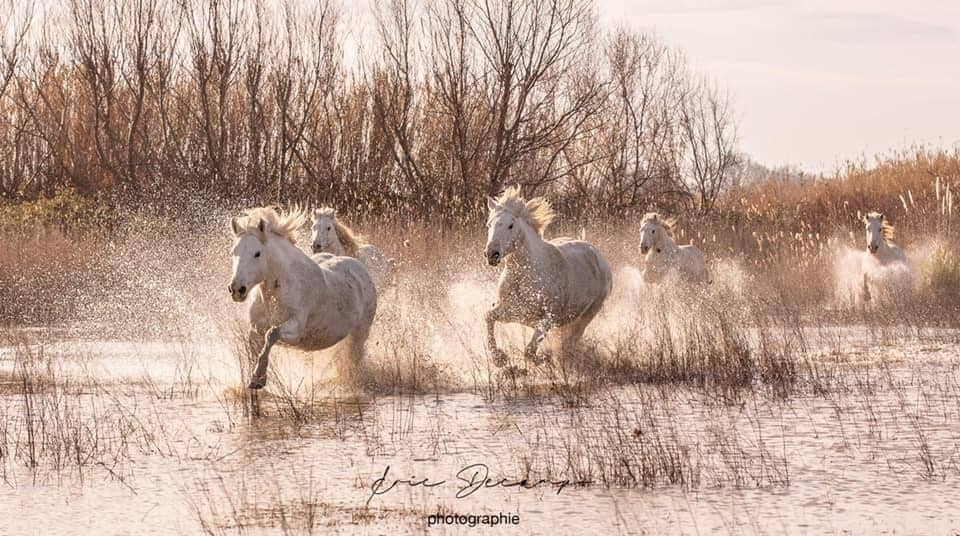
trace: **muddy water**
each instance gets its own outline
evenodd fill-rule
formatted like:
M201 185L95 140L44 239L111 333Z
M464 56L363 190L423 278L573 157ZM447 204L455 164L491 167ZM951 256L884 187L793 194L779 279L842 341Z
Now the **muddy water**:
M54 405L74 407L62 426L79 431L90 457L79 463L42 454L33 468L25 459L27 415L15 368L22 366L24 348L0 348L0 439L3 450L0 510L5 514L1 534L180 534L206 532L301 533L309 523L316 533L470 533L476 530L461 526L425 527L429 513L516 514L520 524L497 529L520 534L606 533L952 533L960 528L960 380L955 346L914 342L882 347L855 345L843 356L824 352L821 381L784 400L758 391L732 399L672 386L612 386L587 393L577 404L541 392L490 399L468 388L424 395L378 395L350 392L325 381L324 367L279 352L282 383L260 398L261 418L246 417L236 358L227 344L76 340L65 334L46 334L43 350L33 353L49 383L38 383L37 396L55 396ZM531 488L493 486L456 498L484 466L494 481L547 480ZM390 468L379 495L372 496L371 487Z

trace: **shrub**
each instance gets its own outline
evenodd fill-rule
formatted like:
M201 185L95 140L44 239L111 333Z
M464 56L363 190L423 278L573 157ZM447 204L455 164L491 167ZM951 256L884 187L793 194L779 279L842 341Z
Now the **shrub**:
M926 267L926 274L927 291L932 299L942 302L954 301L960 297L960 257L940 246L935 251Z
M117 218L114 210L96 198L82 196L72 189L59 188L53 196L40 198L36 200L4 204L0 204L0 228L57 230L64 234L88 228L114 224Z

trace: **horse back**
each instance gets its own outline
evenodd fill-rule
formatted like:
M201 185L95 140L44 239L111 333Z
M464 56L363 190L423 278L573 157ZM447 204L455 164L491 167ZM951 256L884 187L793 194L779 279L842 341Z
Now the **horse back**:
M566 286L572 302L584 307L588 306L598 299L603 300L610 292L612 285L612 272L609 264L594 245L586 241L566 238L560 238L551 241L564 259L568 284Z
M701 250L694 245L684 245L679 247L682 255L690 259L695 259L701 263L705 263L705 257Z
M678 248L681 254L681 269L686 277L695 281L704 281L708 279L705 254L694 245L685 245Z
M375 286L372 278L365 264L354 257L319 254L314 256L317 261L318 268L322 271L327 292L336 296L347 296L351 295L357 299L357 305L367 309L371 303L375 305L377 299Z

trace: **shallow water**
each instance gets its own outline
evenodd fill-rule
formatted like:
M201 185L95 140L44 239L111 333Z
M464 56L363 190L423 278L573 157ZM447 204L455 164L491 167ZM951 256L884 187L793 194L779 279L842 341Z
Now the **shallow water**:
M42 348L31 346L43 376L56 378L53 386L38 382L37 396L50 396L64 414L57 426L68 428L85 446L83 462L57 459L53 445L29 468L25 419L38 419L36 406L29 416L15 366L22 366L24 348L0 348L0 437L3 447L0 510L7 513L2 533L23 534L153 533L302 532L308 517L316 532L408 533L425 531L428 514L518 514L520 525L497 528L524 534L599 532L610 533L950 533L960 528L960 395L956 346L927 342L888 346L848 344L849 353L829 358L850 367L834 373L827 393L802 392L785 400L752 391L733 401L677 386L613 386L588 393L578 405L541 393L491 400L469 390L390 396L348 392L327 382L323 366L283 352L277 360L283 383L298 395L287 399L280 384L261 397L262 418L244 416L240 373L231 349L221 344L74 340L69 333L46 333ZM484 463L494 481L530 478L551 481L528 489L495 486L456 498L477 470ZM433 487L403 483L371 498L371 487L389 466L388 479L446 481ZM434 526L443 533L471 532L466 526ZM50 436L57 418L49 408L43 416ZM314 378L327 387L305 387L301 377ZM592 483L557 488L563 479Z

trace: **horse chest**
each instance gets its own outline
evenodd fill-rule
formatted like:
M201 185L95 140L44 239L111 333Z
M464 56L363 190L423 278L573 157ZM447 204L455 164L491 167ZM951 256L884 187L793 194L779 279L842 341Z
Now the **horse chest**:
M508 311L510 316L522 321L535 321L547 314L555 314L559 305L559 290L546 278L539 274L527 272L506 273L499 290L499 302Z
M259 314L272 325L277 325L287 320L291 315L289 308L283 304L291 304L290 297L284 294L289 293L289 289L280 288L279 283L274 283L273 288L268 291L262 293L258 304Z

